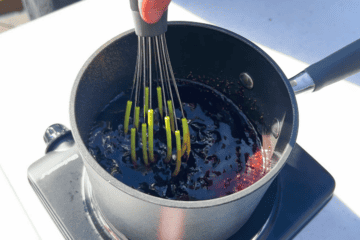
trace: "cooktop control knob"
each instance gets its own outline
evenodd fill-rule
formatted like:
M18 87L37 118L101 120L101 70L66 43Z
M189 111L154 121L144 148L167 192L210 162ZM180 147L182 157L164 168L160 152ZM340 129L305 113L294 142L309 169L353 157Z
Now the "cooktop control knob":
M43 139L44 138L45 143L48 145L53 142L60 137L64 135L70 131L70 130L65 127L64 125L60 124L54 124L50 126L46 129Z

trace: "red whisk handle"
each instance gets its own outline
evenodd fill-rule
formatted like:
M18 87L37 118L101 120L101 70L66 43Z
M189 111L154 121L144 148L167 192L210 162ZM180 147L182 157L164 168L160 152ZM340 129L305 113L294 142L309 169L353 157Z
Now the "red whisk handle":
M158 22L161 18L164 12L168 9L168 5L170 4L171 0L139 0L139 7L141 16L144 21L150 24L152 24Z
M136 34L140 36L155 36L160 35L166 32L167 28L167 12L168 6L172 0L130 0L131 8L133 12Z

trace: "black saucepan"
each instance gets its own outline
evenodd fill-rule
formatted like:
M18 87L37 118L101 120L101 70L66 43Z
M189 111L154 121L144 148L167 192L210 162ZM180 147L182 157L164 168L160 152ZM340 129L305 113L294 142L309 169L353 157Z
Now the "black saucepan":
M262 136L264 170L267 174L249 187L239 192L221 198L193 202L177 201L159 198L142 193L122 183L106 172L88 152L86 144L90 130L97 114L117 95L124 89L131 87L137 51L137 37L133 30L122 34L107 42L90 57L81 70L76 80L72 91L70 109L72 131L85 165L87 176L91 183L93 203L108 229L114 236L121 232L131 239L226 239L236 232L248 219L270 185L284 165L295 144L298 130L298 110L295 96L297 92L319 90L327 85L356 73L360 70L360 40L355 42L317 63L310 66L292 80L288 80L280 68L265 52L248 40L236 34L221 28L204 24L184 22L174 22L169 24L166 36L171 60L176 78L204 83L226 95L244 112Z

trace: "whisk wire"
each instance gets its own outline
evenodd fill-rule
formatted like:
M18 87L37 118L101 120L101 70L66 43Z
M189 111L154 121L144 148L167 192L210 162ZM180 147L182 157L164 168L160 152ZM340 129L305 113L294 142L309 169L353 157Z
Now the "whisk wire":
M155 39L156 45L156 49L159 70L161 83L162 87L163 94L162 94L164 99L163 99L165 111L165 115L168 116L168 110L166 104L166 97L165 92L164 81L162 71L160 55L159 46L158 38L156 35Z
M140 47L141 41L141 37L138 37L138 54L135 71L136 80L135 99L135 105L134 103L135 108L133 121L133 125L138 127L135 128L138 129L139 121L139 117L137 113L137 109L139 109L138 102L139 104L139 97L140 97L138 93L140 92L141 84L139 84L140 80L141 60L141 51Z
M157 82L156 80L157 86L158 88L159 86L160 78L159 76L158 67L157 54L154 53L154 60L155 70L156 76ZM153 45L153 49L156 50L156 41L154 41L156 40L152 41Z
M149 50L148 53L149 57L148 55L149 63L149 91L150 105L150 109L152 109L152 63L151 59L152 61L151 46L151 37L148 37L148 46Z
M190 136L187 121L184 114L183 108L171 63L165 36L165 34L153 37L138 37L138 56L137 56L132 90L130 98L127 105L124 130L128 131L130 115L133 97L134 97L134 111L133 126L131 129L131 158L135 166L137 161L136 150L136 135L141 127L141 139L144 165L148 166L149 162L155 162L154 146L154 113L152 99L153 81L157 81L156 93L158 100L159 113L164 120L167 144L167 152L165 162L169 162L172 157L172 141L171 132L175 133L176 147L176 164L175 169L172 175L175 176L179 173L181 166L181 158L186 152L188 158L190 151ZM179 104L182 116L181 122L183 135L183 146L181 146L180 133L175 107L175 103ZM143 106L144 114L141 126L139 126L140 110L140 93L143 92ZM163 115L163 106L165 109L165 118ZM172 93L175 89L176 96ZM153 73L154 67L156 71ZM177 102L174 101L177 97Z
M178 130L177 120L175 108L173 96L171 89L171 83L169 77L168 69L168 65L166 63L166 59L165 55L166 55L164 51L165 51L164 46L163 39L163 35L161 35L160 38L162 45L161 43L162 49L162 53L164 65L163 69L165 70L167 82L168 84L168 89L171 100L172 108L173 112L169 114L173 114L174 118L175 119L171 122L174 122L175 126L175 129ZM170 116L171 118L171 115Z
M142 37L142 44L143 52L142 50L143 56L143 81L144 93L143 97L144 107L144 122L146 122L146 118L148 102L147 96L146 91L147 93L146 86L146 37Z
M137 57L135 67L135 72L133 80L133 84L131 93L130 100L133 98L134 91L135 89L135 85L137 81L137 70L139 58L139 55L137 55Z
M162 38L164 49L165 49L164 52L166 55L167 66L169 67L169 70L175 91L176 92L180 107L183 119L185 117L182 104L180 97L180 96L175 79L174 74L171 63L167 46L166 38L165 40L163 35L162 34Z

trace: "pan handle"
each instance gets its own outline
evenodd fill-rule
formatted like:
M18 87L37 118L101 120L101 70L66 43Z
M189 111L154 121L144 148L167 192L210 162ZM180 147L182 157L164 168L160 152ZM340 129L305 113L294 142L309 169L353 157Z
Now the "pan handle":
M359 39L334 53L322 60L318 62L313 64L297 75L289 80L296 94L307 91L317 91L325 87L342 79L344 79L359 72L360 70L360 39Z

